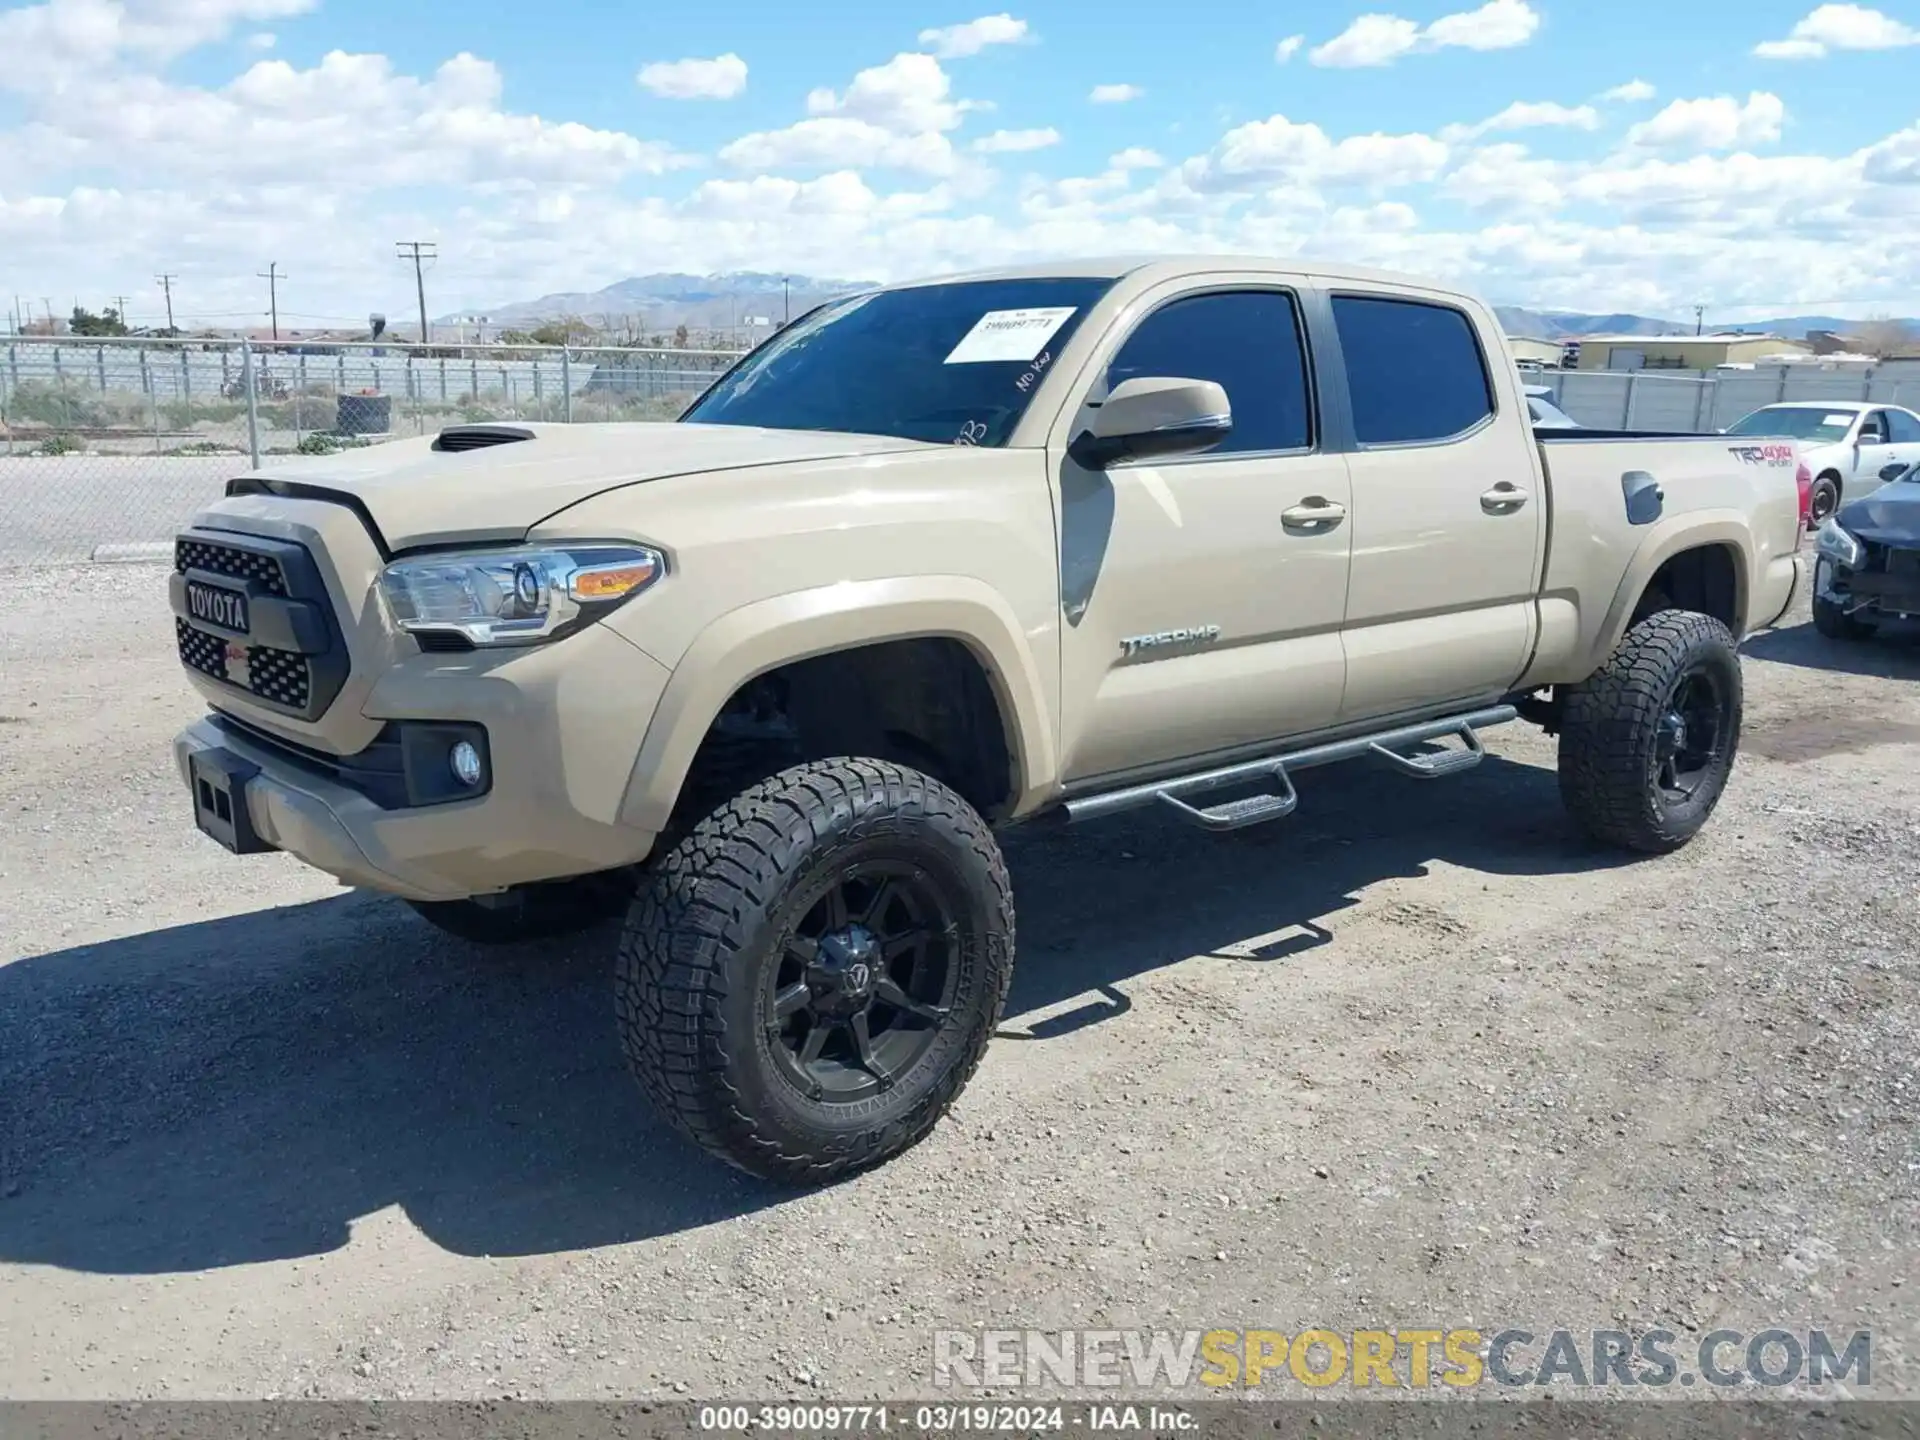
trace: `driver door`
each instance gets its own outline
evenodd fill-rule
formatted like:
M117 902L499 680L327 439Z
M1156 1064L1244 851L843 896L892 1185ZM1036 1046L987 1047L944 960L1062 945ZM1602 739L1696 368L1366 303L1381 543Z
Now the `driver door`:
M1872 410L1862 418L1856 440L1853 472L1845 487L1844 499L1850 501L1869 494L1881 486L1880 473L1894 458L1894 447L1891 442L1889 415L1885 410Z
M1069 783L1191 759L1331 725L1338 713L1346 674L1341 635L1349 562L1349 484L1345 457L1321 451L1299 291L1282 278L1216 276L1204 289L1187 279L1145 296L1118 320L1113 337L1056 426L1050 458L1056 473L1062 585L1062 771ZM1126 379L1148 376L1216 381L1227 393L1234 425L1228 439L1202 453L1088 469L1066 455L1066 445L1110 388Z

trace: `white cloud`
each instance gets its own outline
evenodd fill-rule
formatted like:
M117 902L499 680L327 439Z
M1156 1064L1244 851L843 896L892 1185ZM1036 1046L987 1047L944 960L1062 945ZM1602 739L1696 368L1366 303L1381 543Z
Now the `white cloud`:
M1183 180L1193 191L1204 194L1264 188L1275 183L1393 185L1432 180L1443 171L1450 153L1447 144L1426 134L1377 134L1350 136L1335 142L1318 124L1294 122L1278 113L1265 120L1247 123L1228 131L1208 154L1188 161L1179 169Z
M1141 169L1158 169L1166 163L1154 150L1142 147L1128 147L1110 157L1108 164L1110 169L1125 171Z
M1642 103L1656 98L1658 91L1652 84L1638 78L1603 91L1599 97L1602 101L1620 103Z
M989 154L1004 153L1022 153L1040 150L1060 144L1062 137L1056 129L1048 127L1022 130L999 130L974 141L971 148L977 152Z
M823 116L807 119L778 131L746 133L719 150L720 160L740 170L763 171L796 169L893 168L936 176L950 175L956 166L953 146L945 135L933 131L903 135L868 121L838 116Z
M256 32L247 37L246 43L249 48L260 50L271 50L277 43L277 35L272 32Z
M980 17L965 23L922 30L917 37L919 44L928 48L939 58L961 58L975 55L991 45L1019 43L1028 37L1029 23L1005 13Z
M1277 43L1275 51L1275 62L1284 65L1291 61L1304 44L1305 36L1298 34L1286 37Z
M1129 83L1108 83L1095 85L1089 95L1089 102L1097 104L1109 104L1126 103L1144 96L1145 91L1140 87Z
M950 130L959 125L962 107L950 99L951 81L932 55L911 52L899 54L885 64L859 71L843 95L825 88L810 92L806 105L812 115L840 115L869 122L900 134Z
M722 100L734 98L745 90L748 77L748 65L738 55L730 52L710 59L691 58L668 62L654 62L641 67L635 81L643 88L658 96L678 100Z
M237 26L296 16L316 8L319 0L49 0L45 3L0 11L0 55L9 58L0 68L0 88L34 90L86 74L128 58L162 62L228 36ZM31 57L31 64L19 63L19 57Z
M1753 53L1760 58L1786 60L1822 58L1831 51L1873 51L1920 45L1920 30L1877 10L1850 3L1832 3L1819 6L1795 25L1786 39L1757 44Z
M1499 113L1475 124L1450 126L1440 133L1449 142L1477 138L1485 134L1537 128L1567 128L1591 132L1600 126L1599 113L1590 106L1569 107L1553 102L1514 102Z
M1443 16L1428 26L1423 36L1424 48L1434 49L1456 47L1485 51L1515 48L1528 44L1541 25L1540 15L1524 0L1488 0L1477 9Z
M1540 16L1526 0L1489 0L1477 9L1442 16L1423 28L1417 22L1394 15L1379 13L1362 14L1341 34L1311 51L1310 58L1315 65L1336 68L1357 68L1389 65L1406 54L1450 48L1464 48L1479 51L1513 48L1527 44L1540 27Z
M1784 103L1770 92L1752 92L1744 103L1730 96L1674 101L1653 117L1630 128L1626 136L1628 145L1667 148L1684 147L1712 151L1778 141L1786 114Z

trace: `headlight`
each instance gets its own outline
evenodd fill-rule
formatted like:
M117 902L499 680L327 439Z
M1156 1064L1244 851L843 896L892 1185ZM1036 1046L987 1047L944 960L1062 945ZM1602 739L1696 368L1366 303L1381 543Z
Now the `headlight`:
M1816 543L1817 553L1844 568L1852 569L1859 568L1865 558L1864 546L1829 516L1822 524L1817 532Z
M399 628L413 634L435 633L463 637L474 646L534 645L571 632L603 616L654 582L666 569L664 556L646 547L607 544L559 548L521 548L421 555L392 562L379 576L380 591Z

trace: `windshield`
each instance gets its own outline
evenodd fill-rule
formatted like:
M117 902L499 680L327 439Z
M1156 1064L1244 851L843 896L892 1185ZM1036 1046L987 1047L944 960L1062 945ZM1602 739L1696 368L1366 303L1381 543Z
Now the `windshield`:
M828 304L774 337L715 384L680 418L685 422L886 435L910 440L997 447L1005 444L1048 365L1113 281L1092 278L1038 278L955 283L884 290Z
M1776 436L1824 442L1843 441L1855 418L1853 414L1814 408L1764 408L1744 417L1725 433L1746 436Z

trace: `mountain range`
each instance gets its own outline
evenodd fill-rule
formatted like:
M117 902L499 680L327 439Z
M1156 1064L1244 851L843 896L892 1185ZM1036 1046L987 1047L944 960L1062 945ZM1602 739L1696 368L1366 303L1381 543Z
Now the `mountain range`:
M481 309L490 327L527 328L546 320L575 316L603 329L657 332L685 325L692 330L724 331L780 322L829 298L870 287L874 282L755 272L732 272L701 276L679 273L660 273L631 277L594 291L556 293ZM1694 334L1694 323L1627 313L1604 314L1496 305L1496 313L1507 334L1551 340L1599 334L1647 335ZM1707 332L1735 329L1801 340L1811 330L1844 331L1860 323L1832 316L1803 315L1728 324L1707 321ZM447 316L436 324L457 325L463 317Z

